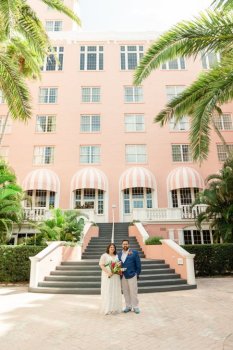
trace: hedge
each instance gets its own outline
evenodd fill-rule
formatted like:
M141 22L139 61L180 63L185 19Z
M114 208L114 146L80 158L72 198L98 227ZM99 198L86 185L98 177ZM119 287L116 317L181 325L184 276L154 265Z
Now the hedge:
M229 243L223 244L216 244L194 245L186 245L182 247L191 254L195 254L194 263L196 276L207 276L224 275L228 275L233 273L233 244Z
M162 244L160 240L164 238L162 237L153 236L149 237L147 240L146 238L145 244L148 245L160 245Z
M37 255L37 254L46 247L36 246L27 246L23 245L15 246L0 245L0 282L21 282L28 281L30 276L30 262L29 257Z

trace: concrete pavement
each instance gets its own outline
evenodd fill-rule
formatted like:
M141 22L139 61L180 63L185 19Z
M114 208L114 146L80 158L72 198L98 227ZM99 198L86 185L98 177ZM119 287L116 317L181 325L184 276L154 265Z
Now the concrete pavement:
M108 350L112 349L123 350L155 349L168 350L233 350L233 278L219 278L197 279L198 289L194 290L139 295L141 314L137 315L132 312L125 314L104 316L99 314L100 296L66 295L34 294L27 292L26 286L12 287L0 287L0 350L92 350Z

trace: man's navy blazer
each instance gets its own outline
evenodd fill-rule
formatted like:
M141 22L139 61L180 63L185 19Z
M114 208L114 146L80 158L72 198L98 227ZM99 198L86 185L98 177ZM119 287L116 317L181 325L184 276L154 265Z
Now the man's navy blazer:
M136 274L138 277L141 272L141 263L139 255L137 251L135 250L129 249L128 255L127 256L124 263L121 259L122 257L122 250L119 254L118 252L118 257L119 259L122 263L122 267L127 269L123 272L125 278L128 279L129 279L135 276Z

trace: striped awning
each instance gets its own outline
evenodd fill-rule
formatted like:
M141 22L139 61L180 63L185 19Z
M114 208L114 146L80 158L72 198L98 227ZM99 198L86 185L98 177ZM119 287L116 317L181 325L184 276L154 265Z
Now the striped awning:
M53 171L46 169L41 168L43 169L39 169L31 171L26 177L23 182L22 186L24 190L44 190L56 192L59 192L60 186L60 182L58 177Z
M128 169L121 175L120 182L120 190L123 190L128 188L137 187L151 188L154 189L156 188L156 183L154 175L148 170L142 167L133 167Z
M71 191L73 191L77 189L82 189L86 188L99 189L105 191L107 190L107 179L104 173L98 169L96 168L87 167L82 169L76 173L75 174L72 179L71 184Z
M167 178L168 188L169 191L176 189L183 188L198 188L203 189L204 187L204 182L202 178L198 172L194 169L189 167L178 167L171 171Z

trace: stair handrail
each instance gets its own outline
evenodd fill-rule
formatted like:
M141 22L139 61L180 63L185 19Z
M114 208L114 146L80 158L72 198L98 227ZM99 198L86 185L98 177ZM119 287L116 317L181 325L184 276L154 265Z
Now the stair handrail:
M112 207L112 230L111 243L114 243L114 210L116 207L117 206L113 204Z

